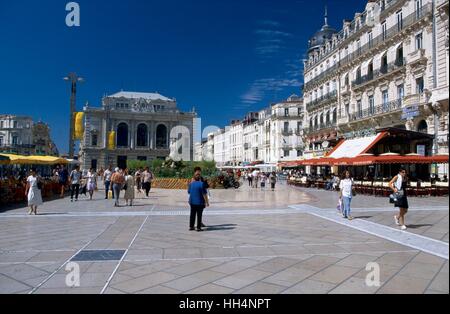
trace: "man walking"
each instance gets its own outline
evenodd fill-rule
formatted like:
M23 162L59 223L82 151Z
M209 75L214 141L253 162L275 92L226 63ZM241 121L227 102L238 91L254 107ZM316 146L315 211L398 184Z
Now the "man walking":
M74 200L74 193L75 195L75 201L79 201L78 200L79 195L79 191L81 180L82 174L79 169L79 166L76 166L69 176L70 186L71 184L71 202L73 202Z

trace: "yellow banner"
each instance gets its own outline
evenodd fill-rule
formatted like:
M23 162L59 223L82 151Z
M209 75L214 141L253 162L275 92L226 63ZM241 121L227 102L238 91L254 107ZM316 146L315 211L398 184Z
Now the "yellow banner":
M84 114L83 112L79 112L74 114L75 124L74 135L74 139L77 140L82 140L84 137Z
M115 131L111 131L110 133L109 131L108 142L108 148L109 150L113 150L115 149L115 145L116 133Z

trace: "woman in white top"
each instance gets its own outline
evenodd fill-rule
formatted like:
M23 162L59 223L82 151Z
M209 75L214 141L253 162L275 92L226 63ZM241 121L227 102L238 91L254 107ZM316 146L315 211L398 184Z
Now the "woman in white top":
M95 189L96 191L97 185L97 174L93 168L91 168L85 177L86 180L87 178L87 189L89 193L90 197L90 200L92 200Z
M36 171L37 170L33 169L31 171L31 175L27 178L27 182L25 195L27 196L28 202L28 206L31 206L30 207L29 215L33 215L31 214L37 215L37 207L43 204L41 192L38 185L39 181L39 179L37 176Z
M126 202L126 206L132 206L133 201L135 197L135 181L133 176L129 174L129 172L127 168L125 171L125 184L126 186L125 193L124 197Z
M398 175L391 180L389 184L390 188L393 190L395 197L395 207L399 208L399 214L393 217L397 226L400 226L403 231L407 229L405 222L405 217L408 211L409 207L408 200L406 192L407 182L407 174L405 168L401 168Z
M340 182L340 198L342 202L343 207L342 211L344 218L351 220L353 220L353 217L351 215L351 203L353 196L353 180L349 171L347 170L344 174L343 178Z

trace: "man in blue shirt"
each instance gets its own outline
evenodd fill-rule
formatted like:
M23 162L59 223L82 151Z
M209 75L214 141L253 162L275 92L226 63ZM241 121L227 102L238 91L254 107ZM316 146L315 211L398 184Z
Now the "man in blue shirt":
M196 168L192 182L188 185L189 203L191 208L190 221L190 231L195 230L195 220L197 215L197 231L202 231L202 216L204 208L209 206L209 202L207 193L207 189L205 184L202 180L200 168Z

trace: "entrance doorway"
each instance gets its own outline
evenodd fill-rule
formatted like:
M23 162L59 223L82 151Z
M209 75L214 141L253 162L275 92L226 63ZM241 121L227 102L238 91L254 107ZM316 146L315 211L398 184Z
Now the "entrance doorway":
M117 161L117 166L121 169L126 169L127 167L127 156L118 156Z

